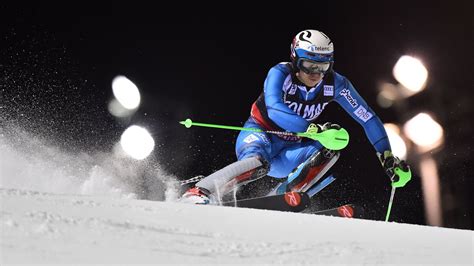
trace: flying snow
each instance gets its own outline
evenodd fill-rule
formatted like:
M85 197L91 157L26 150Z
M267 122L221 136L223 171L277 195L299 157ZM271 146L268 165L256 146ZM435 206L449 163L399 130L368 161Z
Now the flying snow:
M177 187L176 177L166 172L154 157L144 160L136 160L126 155L120 147L120 141L116 145L120 150L112 149L88 150L79 152L58 147L55 143L56 139L50 137L46 138L29 133L22 129L11 126L6 122L6 127L0 130L0 188L17 189L64 194L101 195L113 198L135 198L155 200L174 200L177 196Z

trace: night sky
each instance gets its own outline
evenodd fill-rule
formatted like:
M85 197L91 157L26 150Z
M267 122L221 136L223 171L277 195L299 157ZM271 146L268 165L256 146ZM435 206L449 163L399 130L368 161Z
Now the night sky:
M471 184L473 128L471 123L473 87L472 76L473 19L465 0L457 4L438 7L418 5L396 6L325 4L315 2L314 7L287 5L260 9L227 5L214 5L215 11L201 5L160 7L137 5L90 6L85 4L41 5L23 7L1 4L0 93L2 122L15 123L35 134L53 136L58 146L76 151L107 150L117 141L125 128L132 124L143 125L151 131L157 144L154 154L166 171L183 179L200 174L208 175L235 160L234 145L238 132L203 128L185 128L177 123L187 118L200 122L241 126L249 116L251 105L261 92L267 71L278 62L289 61L291 39L296 33L305 29L319 29L331 38L335 47L335 70L348 78L383 122L401 123L419 111L430 111L445 128L446 142L442 150L432 153L439 164L443 199L444 227L472 228L469 189ZM342 125L350 132L351 142L332 171L338 180L319 195L317 200L321 205L351 202L364 206L369 219L384 220L390 192L389 183L362 128L336 104L330 104L320 117L320 121L330 121ZM396 83L392 75L393 64L405 53L422 59L429 71L428 90L408 99L403 110L381 108L375 103L379 82ZM423 197L415 158L408 157L415 173L412 182L397 192L392 215L394 221L419 224L424 224ZM117 120L107 112L107 103L112 99L111 82L116 75L125 75L138 86L142 94L142 105L135 115L127 120Z

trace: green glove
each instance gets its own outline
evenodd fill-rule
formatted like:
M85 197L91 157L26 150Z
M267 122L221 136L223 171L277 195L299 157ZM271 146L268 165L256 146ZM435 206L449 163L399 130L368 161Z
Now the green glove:
M387 150L382 154L377 152L377 155L386 173L389 177L392 182L392 186L397 187L404 187L411 179L411 170L408 164L403 160L401 160L397 157L393 155L391 151Z
M327 122L323 124L316 124L312 123L308 126L307 133L320 133L327 130L331 129L335 129L337 130L341 128L341 126L337 124L329 122Z

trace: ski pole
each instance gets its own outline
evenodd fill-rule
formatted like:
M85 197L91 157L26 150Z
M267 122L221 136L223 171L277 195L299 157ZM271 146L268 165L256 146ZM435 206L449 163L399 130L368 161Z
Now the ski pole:
M407 169L403 169L400 167L396 167L394 171L395 171L395 174L398 178L398 180L391 183L392 186L390 199L388 207L385 221L387 222L389 218L395 193L397 187L402 187L406 185L411 178L412 174L411 173L411 169L408 167Z
M389 203L386 215L385 221L387 222L389 219L389 218L391 211L393 201L396 189L396 187L392 185L391 194Z
M285 132L279 131L271 131L263 130L256 128L248 128L232 126L213 124L200 123L194 122L189 118L184 121L178 122L183 125L187 128L189 128L192 126L209 127L214 128L227 129L241 131L248 131L266 133L280 135L291 136L306 137L318 141L325 147L332 150L340 150L344 148L348 145L349 139L349 135L347 131L343 128L339 129L330 129L319 133L315 132L308 131L303 133Z

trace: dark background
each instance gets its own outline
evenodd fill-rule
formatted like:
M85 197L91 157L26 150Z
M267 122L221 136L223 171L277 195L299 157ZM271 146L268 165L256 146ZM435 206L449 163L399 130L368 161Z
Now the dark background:
M182 179L201 174L207 175L236 160L233 147L238 132L203 128L184 129L178 122L187 118L200 122L241 126L248 117L251 104L261 92L266 73L275 64L289 60L290 44L296 32L309 28L321 30L331 38L335 45L335 70L348 77L383 122L401 123L418 112L429 110L445 129L446 142L442 149L432 154L439 164L445 227L472 229L470 205L473 129L471 124L473 87L472 76L473 20L469 1L450 2L449 6L414 4L403 5L398 1L391 4L305 3L278 6L274 3L261 9L228 4L209 6L185 4L165 7L137 4L118 5L78 4L13 6L1 3L0 101L0 122L15 123L36 134L54 136L57 145L72 151L107 150L119 139L123 129L132 124L142 125L151 131L157 144L154 154L166 171ZM336 122L348 129L352 140L333 170L338 180L319 195L321 205L351 202L365 206L367 219L384 220L390 192L389 183L361 127L335 104L327 107L320 120ZM422 59L429 71L428 90L410 98L402 111L391 108L383 109L376 104L377 87L380 82L396 83L391 71L398 58L406 53ZM397 190L392 215L392 221L419 224L425 224L422 194L416 159L408 160L413 166L414 178L405 188ZM124 75L136 83L142 93L142 105L134 116L126 120L117 120L108 113L107 104L111 99L111 81L117 75Z

